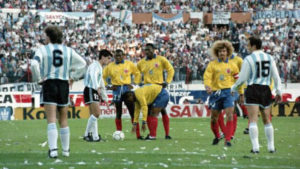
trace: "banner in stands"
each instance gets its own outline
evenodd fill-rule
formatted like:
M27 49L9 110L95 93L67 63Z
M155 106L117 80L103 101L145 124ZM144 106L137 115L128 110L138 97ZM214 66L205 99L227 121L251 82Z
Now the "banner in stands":
M127 23L125 24L132 25L132 11L128 10L121 10L123 11L119 11L111 12L111 16L115 18L120 20L122 24Z
M267 18L271 19L272 18L277 18L281 19L288 18L300 18L300 10L265 10L267 11L262 11L256 12L255 17L254 15L254 19L258 19Z
M0 95L0 107L4 106L21 107L31 107L32 105L32 97L31 92L1 92Z
M93 12L39 12L39 14L41 18L41 22L43 22L45 19L45 22L62 22L64 25L64 21L67 19L74 20L81 20L85 22L83 23L94 24L95 18L95 16Z
M214 11L213 16L212 24L229 24L229 20L231 16L231 13L229 12L215 12Z
M21 92L25 91L25 92L29 91L33 92L36 91L40 91L41 87L41 86L35 83L10 83L12 84L8 84L0 85L0 91L3 92L12 92L16 91Z
M190 18L193 19L201 19L199 20L203 21L203 12L190 12Z
M164 18L160 16L155 13L152 13L152 21L153 23L156 22L159 24L162 23L173 23L173 22L177 24L182 22L183 24L183 14L181 13L179 13L173 17L169 18Z

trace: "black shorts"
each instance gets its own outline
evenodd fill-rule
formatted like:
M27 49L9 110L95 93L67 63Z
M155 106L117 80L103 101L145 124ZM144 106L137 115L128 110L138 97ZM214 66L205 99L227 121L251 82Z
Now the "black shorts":
M85 87L84 90L84 100L85 104L89 104L93 102L98 102L99 104L100 98L100 97L98 93L95 89L87 87Z
M265 85L262 85L254 84L253 85L247 86L247 88L245 92L245 105L258 105L263 108L269 107L272 103L272 94L269 86Z
M42 85L41 96L41 103L42 105L47 104L51 104L59 106L68 106L70 102L69 101L69 85L68 81L55 79L51 79L44 81Z

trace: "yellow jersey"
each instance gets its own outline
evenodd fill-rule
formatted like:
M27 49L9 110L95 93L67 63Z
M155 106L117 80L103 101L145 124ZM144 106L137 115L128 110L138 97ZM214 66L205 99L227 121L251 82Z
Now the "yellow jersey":
M214 91L222 89L226 89L231 88L231 87L234 83L234 76L236 76L239 72L239 70L235 63L228 60L228 58L225 62L218 60L220 59L217 59L210 62L207 67L204 74L204 85L209 87Z
M166 70L167 74L166 82L169 83L171 83L173 79L174 73L174 68L166 58L162 56L156 55L155 57L150 60L151 59L144 58L138 62L137 67L142 74L143 72L144 79L144 83L147 84L161 84L164 82L163 75L164 70Z
M232 55L229 59L229 61L233 62L238 68L240 73L241 70L242 64L243 63L243 59L237 55L232 54ZM239 89L239 91L238 89L239 94L244 94L244 89L246 88L246 84L243 84ZM237 80L237 79L236 77L234 80L234 84Z
M242 58L237 55L234 55L234 54L228 59L231 61L235 63L239 69L240 72L242 66L243 60Z
M131 76L133 73L134 77L134 83L137 84L141 81L141 76L139 71L134 63L130 61L126 60L121 63L118 63L112 62L105 67L103 71L103 78L105 82L105 85L107 85L107 81L106 80L109 76L111 79L111 81L112 85L122 85L131 84Z
M152 104L161 91L163 86L155 84L150 84L152 85L146 85L142 87L137 89L134 91L136 99L135 105L134 118L134 122L138 122L141 110L143 115L142 120L145 121L147 120L148 112L148 105Z

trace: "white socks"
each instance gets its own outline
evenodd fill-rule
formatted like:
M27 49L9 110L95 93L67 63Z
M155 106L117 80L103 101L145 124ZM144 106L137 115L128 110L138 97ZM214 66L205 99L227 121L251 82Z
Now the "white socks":
M98 140L99 139L98 128L98 122L96 118L96 121L94 123L94 127L92 128L92 132L93 140Z
M58 132L57 130L56 123L49 123L47 129L48 130L47 133L49 148L50 150L57 149L57 144Z
M267 137L268 147L268 151L275 151L274 142L274 130L272 124L273 123L268 123L270 124L266 124L264 128L266 137Z
M60 128L60 131L61 143L63 151L69 151L70 139L70 132L69 127L65 127L67 128Z
M251 141L253 149L253 151L259 151L258 132L257 124L255 122L251 122L249 126L249 134ZM274 130L272 124L273 123L269 123L264 126L265 134L267 138L268 146L268 151L275 151L274 140Z
M93 115L92 114L88 120L87 126L86 129L84 136L88 136L88 133L91 132L94 140L95 140L99 139L98 132L98 125L97 121L98 119Z
M255 122L251 122L249 125L249 134L252 145L252 150L255 151L259 151L259 147L258 134L259 134L258 131L257 123Z

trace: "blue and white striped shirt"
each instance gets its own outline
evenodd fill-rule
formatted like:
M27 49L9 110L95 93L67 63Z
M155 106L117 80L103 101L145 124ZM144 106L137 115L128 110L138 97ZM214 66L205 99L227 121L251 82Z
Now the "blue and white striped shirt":
M86 87L93 88L93 89L99 91L100 89L100 93L99 93L101 97L104 101L108 101L108 98L106 93L105 86L103 78L103 71L102 67L99 62L100 61L95 61L91 64L90 64L86 72L84 80L84 84Z
M64 45L58 44L54 44L50 43L47 45L45 45L39 48L35 53L31 66L34 81L44 81L48 79L54 79L67 80L71 79L73 80L77 80L84 75L86 64L85 60L72 49Z
M257 84L261 85L265 85L269 86L271 83L272 78L274 81L275 86L276 94L281 94L281 80L274 60L272 56L268 54L267 54L261 50L256 50L251 54L246 57L243 62L241 70L239 75L239 79L236 82L232 87L232 90L236 90L236 88L243 84L246 80L247 81L247 85Z

